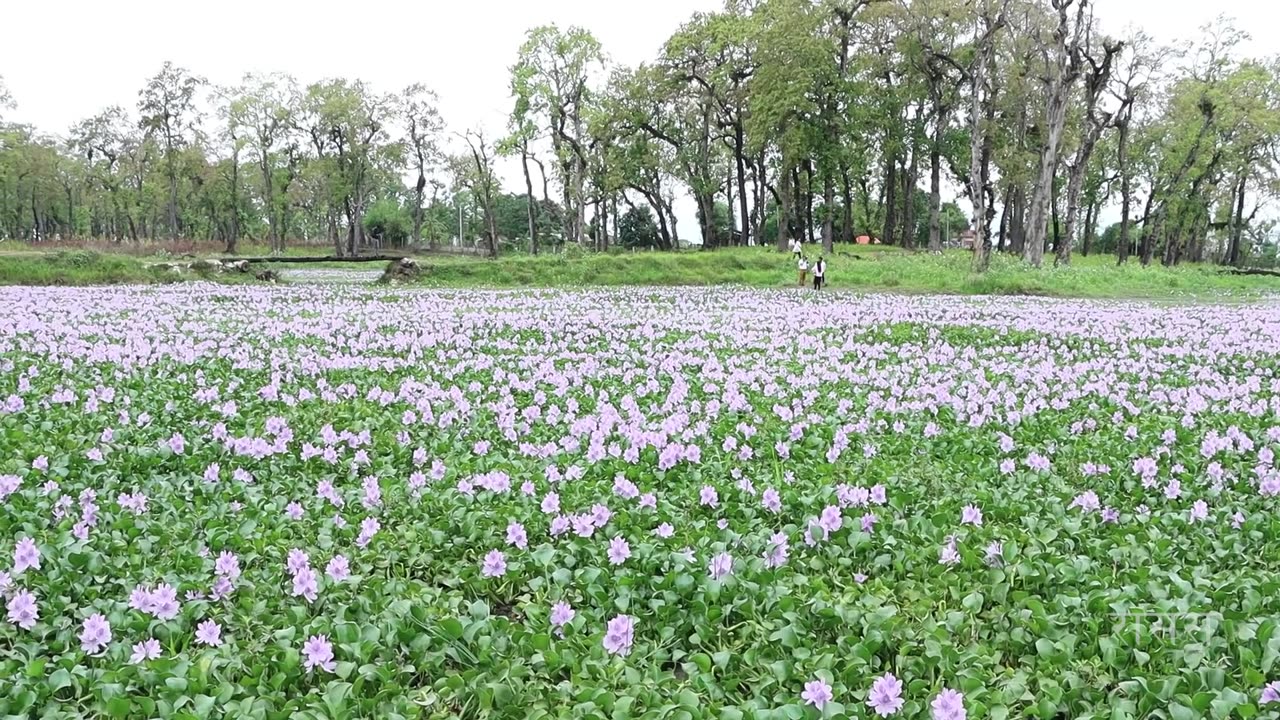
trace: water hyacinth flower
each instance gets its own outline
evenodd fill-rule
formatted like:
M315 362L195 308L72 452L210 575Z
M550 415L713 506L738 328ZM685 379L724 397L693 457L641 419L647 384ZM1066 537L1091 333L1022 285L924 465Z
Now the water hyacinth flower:
M981 510L977 507L973 505L967 505L962 509L961 520L961 524L968 524L981 527L983 523L983 518Z
M198 625L195 637L197 643L212 647L217 647L222 645L220 625L211 618L202 622Z
M711 579L718 582L732 573L733 558L729 553L721 552L713 557L709 563L708 568Z
M761 501L764 508L773 513L778 513L781 509L781 500L780 495L776 489L771 487L765 489L762 494Z
M943 565L954 565L960 562L960 557L955 545L955 539L953 538L940 550L939 563Z
M482 564L482 577L500 577L504 575L506 571L506 564L504 554L500 551L495 549L489 552L485 557Z
M301 568L294 574L291 594L295 597L302 597L309 603L314 602L318 596L318 581L315 573L309 566Z
M132 653L128 663L136 665L151 660L158 659L161 655L162 650L159 641L154 638L150 638L142 642L137 643L132 646Z
M931 720L967 720L967 712L963 703L963 694L951 689L943 689L934 699L931 704Z
M341 582L349 577L349 561L344 555L339 554L332 557L326 567L325 573L329 578L335 582Z
M83 622L80 635L81 649L88 654L94 654L106 648L112 640L112 634L109 622L103 615L95 613Z
M905 702L902 696L903 683L890 673L877 679L873 684L866 703L879 717L887 717L894 714L902 707Z
M332 646L326 635L312 635L304 643L302 652L305 670L309 673L318 667L327 672L333 672L337 669Z
M1203 500L1198 500L1194 502L1189 514L1189 522L1193 523L1207 519L1209 510L1207 503Z
M36 625L39 614L35 596L26 589L20 589L10 597L6 605L8 621L27 631Z
M1280 703L1280 681L1273 681L1264 686L1258 704L1263 705Z
M604 649L610 654L621 656L627 656L632 650L634 639L634 618L627 615L619 615L608 621L603 642Z
M17 575L28 569L40 570L41 562L40 552L32 538L23 538L16 544L13 554L13 567L12 574Z
M718 507L718 494L715 488L709 485L701 487L700 496L700 504L706 506L714 508Z
M653 532L660 538L666 539L672 537L674 533L674 527L669 523L663 521Z
M522 550L527 548L527 534L523 525L515 521L511 521L506 530L506 539L507 543Z
M818 524L826 533L831 533L840 530L843 525L843 518L839 506L827 506L823 510L819 517Z
M607 552L607 558L612 565L621 565L629 558L631 553L629 544L622 536L615 536L610 542Z
M563 637L563 627L571 622L576 615L576 611L566 602L560 601L555 604L552 608L550 616L550 622L555 632L558 637Z
M831 686L821 679L816 679L805 683L804 689L801 695L802 700L807 704L812 706L821 712L827 703L831 702L834 698Z

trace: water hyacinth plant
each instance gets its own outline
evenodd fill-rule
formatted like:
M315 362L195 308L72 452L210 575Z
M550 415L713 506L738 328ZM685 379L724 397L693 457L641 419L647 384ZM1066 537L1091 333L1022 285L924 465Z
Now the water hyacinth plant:
M1280 702L1280 522L1280 307L1273 304L1180 306L1015 299L821 296L731 289L505 293L193 284L179 288L0 289L0 715L21 717L506 718L1127 718L1276 717Z

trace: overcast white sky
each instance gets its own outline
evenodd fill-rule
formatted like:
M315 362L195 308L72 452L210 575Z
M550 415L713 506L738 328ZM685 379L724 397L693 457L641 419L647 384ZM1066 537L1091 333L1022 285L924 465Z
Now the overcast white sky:
M440 94L442 114L452 130L480 124L493 133L501 132L509 108L508 71L527 28L546 23L583 26L595 34L612 60L630 65L653 57L664 40L694 11L718 9L721 0L647 0L635 3L618 0L297 0L11 0L3 10L5 31L0 39L0 71L19 106L12 118L61 135L70 125L114 103L134 109L139 87L168 59L219 84L232 84L248 71L291 73L303 83L334 76L365 79L382 91L395 91L413 82L423 82ZM1280 25L1280 5L1268 0L1095 0L1096 14L1111 32L1135 23L1163 42L1191 36L1220 13L1237 18L1239 26L1257 34L1248 51L1259 54L1280 51L1267 35ZM681 235L697 232L691 203L680 212ZM503 168L511 189L524 190L513 168Z

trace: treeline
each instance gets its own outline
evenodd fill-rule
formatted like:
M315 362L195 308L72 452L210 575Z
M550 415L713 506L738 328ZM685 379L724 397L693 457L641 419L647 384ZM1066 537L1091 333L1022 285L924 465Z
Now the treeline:
M332 79L304 86L285 75L249 75L236 87L217 87L169 63L143 85L133 108L111 107L56 136L0 122L0 234L35 241L58 236L214 238L233 250L241 238L261 239L278 252L288 241L325 241L342 255L379 244L437 244L475 237L494 255L504 243L532 251L555 244L673 248L696 233L677 224L676 197L694 199L701 245L784 244L793 236L833 245L865 234L885 243L938 250L963 228L974 241L976 269L985 269L992 251L1016 253L1033 265L1103 250L1149 262L1207 261L1237 264L1275 258L1275 224L1262 209L1276 195L1280 124L1280 62L1242 56L1244 33L1222 18L1191 41L1163 47L1141 32L1101 27L1088 0L729 0L721 12L695 15L640 67L617 66L587 29L546 26L530 30L510 69L512 112L502 132L447 131L433 94L420 84L386 95L360 81ZM520 162L523 193L503 193L494 165L502 156ZM943 196L945 186L958 187L973 211L967 219ZM1099 217L1117 208L1121 221L1101 234Z

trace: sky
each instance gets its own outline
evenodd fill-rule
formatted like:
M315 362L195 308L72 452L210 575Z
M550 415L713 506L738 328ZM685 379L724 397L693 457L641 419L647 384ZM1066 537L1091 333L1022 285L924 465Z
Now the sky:
M383 92L393 92L417 81L438 92L442 114L451 131L480 126L495 136L501 131L510 108L509 71L527 29L542 24L577 25L594 32L612 61L632 65L653 58L666 38L693 12L718 10L721 0L647 0L635 4L612 0L266 0L110 0L14 0L3 11L6 30L0 44L0 72L19 107L7 116L51 133L64 134L72 124L115 103L134 109L139 88L167 59L218 84L235 84L245 72L287 72L304 84L328 77L361 78ZM1221 14L1234 17L1240 27L1258 33L1246 51L1259 55L1280 49L1267 42L1270 29L1280 26L1280 4L1259 0L1094 0L1097 15L1108 32L1118 32L1132 23L1164 42L1196 36L1199 27ZM693 204L687 201L676 205L682 233L696 232ZM509 190L524 191L517 162L499 168Z

